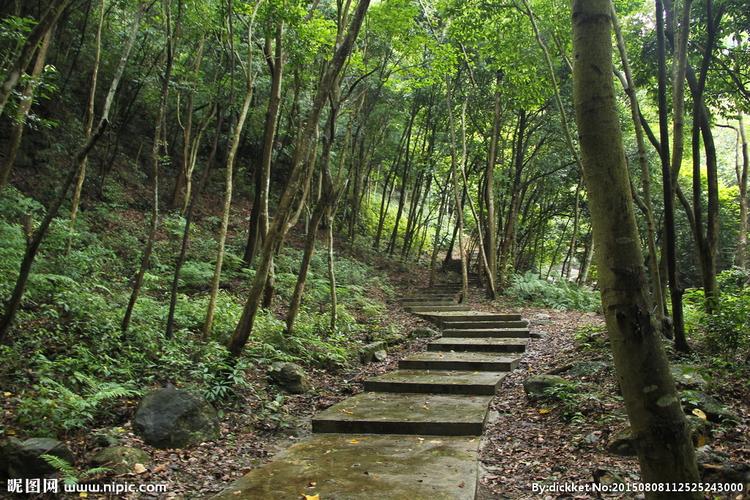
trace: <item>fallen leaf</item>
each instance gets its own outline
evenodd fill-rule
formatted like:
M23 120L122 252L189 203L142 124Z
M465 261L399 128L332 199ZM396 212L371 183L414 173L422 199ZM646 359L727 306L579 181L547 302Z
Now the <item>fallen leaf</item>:
M348 442L351 444L358 444L360 441L356 439L352 439Z
M552 410L549 408L540 408L538 411L538 413L542 415L549 414Z
M142 464L140 463L136 463L133 468L133 472L137 474L141 474L147 471L146 467Z
M701 410L697 408L696 408L692 410L692 414L702 419L703 420L707 420L707 415Z
M79 495L79 497L83 498L87 498L88 497L88 493L86 492L80 492Z
M7 392L3 392L3 396L5 397L9 397L13 395L11 394L13 393L5 391Z
M304 494L303 495L304 500L320 500L320 498L319 494L312 495L308 495Z

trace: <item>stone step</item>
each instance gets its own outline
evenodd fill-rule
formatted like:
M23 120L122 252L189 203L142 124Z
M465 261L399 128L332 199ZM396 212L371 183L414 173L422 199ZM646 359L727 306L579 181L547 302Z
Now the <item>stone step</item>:
M451 298L426 298L406 298L399 301L402 305L447 305L456 304L455 299Z
M450 351L461 352L477 352L500 353L523 353L526 349L527 344L526 340L507 338L440 338L433 341L428 344L428 350L444 352Z
M456 329L472 329L476 330L481 329L521 328L528 328L528 322L524 320L518 321L473 321L466 320L468 321L456 321L450 323L449 328Z
M448 329L441 329L442 337L475 338L529 338L529 330L526 328L508 328L486 329L460 329L446 328Z
M364 387L366 391L381 392L450 394L488 395L494 395L502 380L508 374L505 372L430 370L397 370L371 379L365 380Z
M452 293L410 293L412 294L402 296L400 300L417 299L452 299L456 298L458 294Z
M521 315L516 313L488 313L471 311L467 313L460 312L451 314L442 314L437 317L440 322L446 324L462 321L521 321L522 319Z
M399 361L399 369L444 370L494 371L509 371L518 367L519 357L501 356L494 354L471 352L422 352L407 357Z
M314 433L340 433L409 434L424 434L450 436L481 435L491 396L414 394L405 394L374 392L365 392L351 397L314 416L312 420L312 429Z
M273 461L251 471L236 481L214 498L222 500L296 499L302 497L302 493L323 499L352 500L370 499L449 500L474 500L477 477L478 439L470 437L340 434L319 434L297 443L275 456Z
M467 311L471 309L470 306L461 304L454 304L452 305L421 306L412 306L408 305L404 307L408 312L417 313L424 313L446 311Z

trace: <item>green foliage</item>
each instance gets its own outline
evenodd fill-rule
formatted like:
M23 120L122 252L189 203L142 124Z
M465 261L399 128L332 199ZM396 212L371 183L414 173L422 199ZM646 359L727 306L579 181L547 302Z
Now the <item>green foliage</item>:
M45 454L40 457L56 470L65 485L77 485L81 480L108 472L112 469L105 467L95 467L84 470L80 470L65 460L53 455Z
M707 313L703 289L692 289L687 291L684 297L686 306L686 325L689 331L699 338L709 352L731 360L738 356L745 356L750 349L750 273L746 270L732 268L719 274L717 278L720 290L720 294L717 310L712 314Z
M545 389L544 394L547 399L555 402L561 410L564 419L572 423L582 423L585 419L581 411L581 407L586 396L581 393L581 384L574 382L564 384L557 384Z
M511 279L511 284L506 291L507 295L519 301L532 303L539 306L563 310L600 311L601 307L599 293L587 287L563 280L552 282L541 279L535 273L527 273L522 275L516 275Z
M74 381L80 388L80 392L75 392L59 382L43 375L37 384L32 387L34 398L23 397L17 411L17 416L20 423L29 428L35 428L38 432L53 433L57 428L67 431L84 428L98 417L106 409L106 404L118 399L137 396L141 393L131 387L112 382L105 382L80 372L74 372Z

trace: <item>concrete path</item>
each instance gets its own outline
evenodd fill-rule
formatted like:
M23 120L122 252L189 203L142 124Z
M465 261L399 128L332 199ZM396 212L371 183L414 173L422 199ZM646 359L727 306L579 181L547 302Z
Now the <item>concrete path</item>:
M406 310L430 320L440 328L444 335L429 343L427 351L399 360L399 369L365 381L363 393L348 398L318 414L312 420L313 436L281 452L272 462L254 470L234 483L217 497L224 499L289 499L319 496L320 500L379 499L427 500L438 499L474 499L477 483L479 437L483 432L490 402L505 375L517 366L529 336L528 325L519 315L476 312L457 302L461 285L441 284L401 300Z

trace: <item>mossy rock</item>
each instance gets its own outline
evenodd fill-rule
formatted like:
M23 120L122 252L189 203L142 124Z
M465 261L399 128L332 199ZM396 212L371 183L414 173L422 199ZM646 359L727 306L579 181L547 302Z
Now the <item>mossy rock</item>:
M213 406L202 398L188 391L171 387L167 387L152 392L145 396L138 407L132 422L134 431L148 444L158 448L182 448L215 439L219 436L219 423L217 413Z
M360 351L359 355L361 363L380 362L384 361L387 358L386 343L382 341L378 341L365 345Z
M683 389L700 389L706 386L707 382L703 376L699 372L699 367L688 364L672 364L670 367L673 378L678 388Z
M57 457L71 464L74 462L74 455L65 443L51 438L30 438L23 441L11 437L0 445L0 464L2 464L2 474L12 479L31 478L40 478L49 476L55 473L56 469L41 456L49 455Z
M529 399L538 399L546 397L548 390L557 387L572 386L571 382L560 376L554 375L542 374L528 377L523 383L524 391Z
M310 388L309 380L305 371L301 366L294 363L286 362L274 362L268 372L269 379L285 391L292 394L301 394L307 392Z
M137 448L122 446L112 446L114 447L105 448L101 450L92 457L91 461L94 465L108 467L116 474L124 474L132 472L136 464L141 464L145 466L151 462L150 456L144 451Z
M728 408L715 398L702 392L691 390L685 390L680 393L683 407L685 413L691 414L693 410L698 409L705 413L709 421L716 423L737 423L741 421L741 417Z

